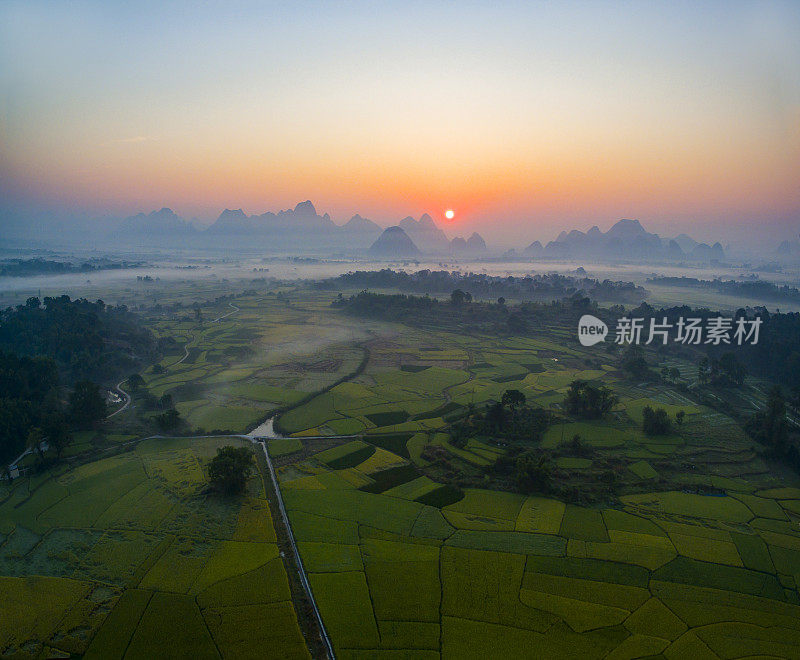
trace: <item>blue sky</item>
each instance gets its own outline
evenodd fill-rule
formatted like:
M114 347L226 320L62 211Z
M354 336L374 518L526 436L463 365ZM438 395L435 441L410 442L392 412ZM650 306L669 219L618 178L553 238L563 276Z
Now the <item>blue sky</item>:
M800 206L800 3L735 2L413 3L55 3L11 1L0 4L0 190L15 208L62 208L88 214L126 214L168 205L183 215L209 220L229 205L252 213L287 207L306 197L341 221L356 212L383 221L428 211L438 217L451 206L462 229L489 228L512 239L563 224L574 226L608 225L620 217L637 217L654 228L694 226L741 228L756 220L795 232Z

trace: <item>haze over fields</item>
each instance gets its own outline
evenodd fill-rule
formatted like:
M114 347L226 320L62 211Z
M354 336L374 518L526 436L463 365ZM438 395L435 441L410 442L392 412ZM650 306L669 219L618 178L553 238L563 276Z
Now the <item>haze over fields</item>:
M7 0L0 2L0 656L12 658L233 658L422 660L800 658L800 3L794 0L446 2L442 0L159 2Z

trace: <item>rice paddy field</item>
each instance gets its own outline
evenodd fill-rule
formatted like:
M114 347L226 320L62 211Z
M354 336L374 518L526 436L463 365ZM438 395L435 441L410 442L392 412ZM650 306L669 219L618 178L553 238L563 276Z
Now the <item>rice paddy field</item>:
M768 384L754 381L712 409L697 402L690 392L697 365L667 357L662 364L678 369L682 386L632 382L619 371L619 357L599 348L581 349L570 326L546 325L523 337L467 334L355 319L330 307L334 293L288 284L205 300L194 315L191 293L179 288L159 294L165 309L148 311L148 325L171 346L162 361L141 373L151 395L171 394L194 438L144 440L125 453L21 479L0 494L0 654L23 657L71 654L92 657L309 657L292 596L262 480L253 478L244 499L223 501L205 494L204 464L219 445L240 441L202 436L212 432L245 433L273 414L281 436L266 442L311 589L338 658L800 658L800 479L768 463L725 408L751 411L762 406ZM521 390L530 404L548 411L551 424L535 446L552 454L555 494L527 496L499 489L490 470L509 448L493 437L474 437L458 448L450 442L450 425L471 409L499 400L507 389ZM561 406L568 387L577 378L607 385L620 399L609 415L598 421L573 420ZM640 429L646 405L686 415L667 435L648 436ZM107 423L107 437L136 439L136 394L133 406ZM610 472L616 481L613 498L600 488ZM456 485L441 469L443 461L460 477ZM577 435L584 450L578 456L569 448Z
M461 470L477 475L504 454L504 448L490 438L472 439L461 449L448 443L447 425L470 410L500 399L507 389L521 390L530 404L552 412L552 421L539 446L554 453L561 488L591 489L605 472L614 471L618 489L627 494L652 489L722 490L730 486L746 490L770 486L776 477L758 455L755 446L731 417L693 401L686 392L665 383L632 383L619 372L615 358L603 352L582 350L563 328L551 328L534 337L461 336L449 333L408 329L402 334L377 336L368 342L370 357L363 372L280 416L280 430L293 437L362 434L403 444L397 451L421 466L425 463L422 454L429 445L442 448ZM575 421L564 414L561 405L570 383L579 378L611 387L620 401L604 420ZM664 408L672 419L681 410L685 420L666 436L646 436L641 428L644 407ZM763 402L766 389L756 382L739 406L753 411ZM577 434L589 457L569 456L568 445ZM691 370L689 363L678 365L688 374Z
M550 498L467 488L459 500L450 504L431 496L442 487L416 472L408 458L356 440L282 467L281 487L306 570L338 657L503 658L512 657L669 658L800 657L800 541L795 506L798 488L761 489L731 486L724 494L709 496L676 491L646 492L622 497L618 506L582 507ZM401 478L387 481L387 473L404 471Z
M298 624L260 475L251 479L243 499L208 494L204 466L219 445L242 443L236 438L143 440L132 452L19 480L1 494L0 522L0 656L9 657L151 658L156 657L250 657L269 647L276 657L310 658Z
M197 319L192 307L183 312L170 311L150 315L148 324L157 337L169 340L170 349L160 362L144 370L142 374L148 392L156 398L168 393L176 403L176 408L194 432L200 434L212 431L244 433L272 413L290 406L331 385L357 368L365 354L359 342L367 336L365 330L348 325L335 315L324 314L329 306L329 295L322 302L313 298L297 303L272 291L218 298L197 305L202 318ZM137 411L133 408L119 415L118 424L124 428L126 422L132 424Z
M583 349L570 340L571 329L550 328L530 338L465 336L405 328L402 334L378 337L370 343L370 359L364 372L281 416L281 428L304 443L304 451L279 458L281 486L306 569L338 657L506 657L673 658L800 657L800 527L795 498L800 494L796 477L775 473L732 417L694 402L687 392L663 383L632 383L617 370L615 358ZM479 474L506 452L501 443L475 437L459 449L449 443L448 424L470 407L498 400L511 387L524 393L528 401L553 412L552 421L540 444L556 456L555 480L574 495L612 468L619 478L615 503L573 504L558 499L467 487L459 493L441 483L425 458L427 447L441 449L466 475ZM611 386L620 401L603 421L582 422L565 415L560 405L570 383L579 378ZM648 405L686 416L667 436L646 436L641 429L643 409ZM360 438L314 453L315 441L304 436L360 434ZM741 397L751 411L763 403L764 385L755 382ZM588 449L586 457L571 457L566 449L575 434ZM689 384L693 365L672 361Z

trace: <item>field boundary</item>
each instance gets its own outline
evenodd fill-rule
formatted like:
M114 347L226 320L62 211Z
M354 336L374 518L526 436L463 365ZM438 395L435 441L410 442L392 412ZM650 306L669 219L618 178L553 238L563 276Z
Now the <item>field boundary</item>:
M309 603L313 611L323 641L330 659L335 660L335 655L331 641L328 635L320 612L317 605L300 556L284 504L277 478L267 447L265 440L254 440L261 445L267 465L281 516L292 551L297 568L297 572Z
M273 428L279 433L283 435L289 435L288 431L280 425L280 417L284 414L309 402L317 397L327 393L337 386L361 375L365 370L371 356L371 353L366 341L360 345L364 353L361 361L355 370L343 376L331 384L315 392L310 394L293 404L272 411L269 415L259 422L259 426L270 417L274 417Z

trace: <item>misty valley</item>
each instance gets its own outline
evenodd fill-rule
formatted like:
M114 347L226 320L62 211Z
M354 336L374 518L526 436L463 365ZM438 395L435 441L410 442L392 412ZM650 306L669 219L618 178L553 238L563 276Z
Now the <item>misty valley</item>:
M742 277L742 263L665 263L662 268L606 258L576 262L550 257L408 255L401 244L392 260L381 261L369 250L339 257L194 253L175 260L143 247L125 256L53 252L5 259L0 289L5 308L0 317L2 480L0 484L0 582L5 601L0 647L9 656L151 657L155 655L310 657L544 657L734 656L743 645L755 654L794 658L800 636L800 431L800 320L791 262L772 275ZM707 321L721 315L760 326L757 344L615 341L619 318L640 318L643 326L692 317ZM590 347L579 342L578 321L588 314L609 333Z
M3 0L0 4L0 659L163 660L800 660L800 2L789 0L446 2L370 2Z

